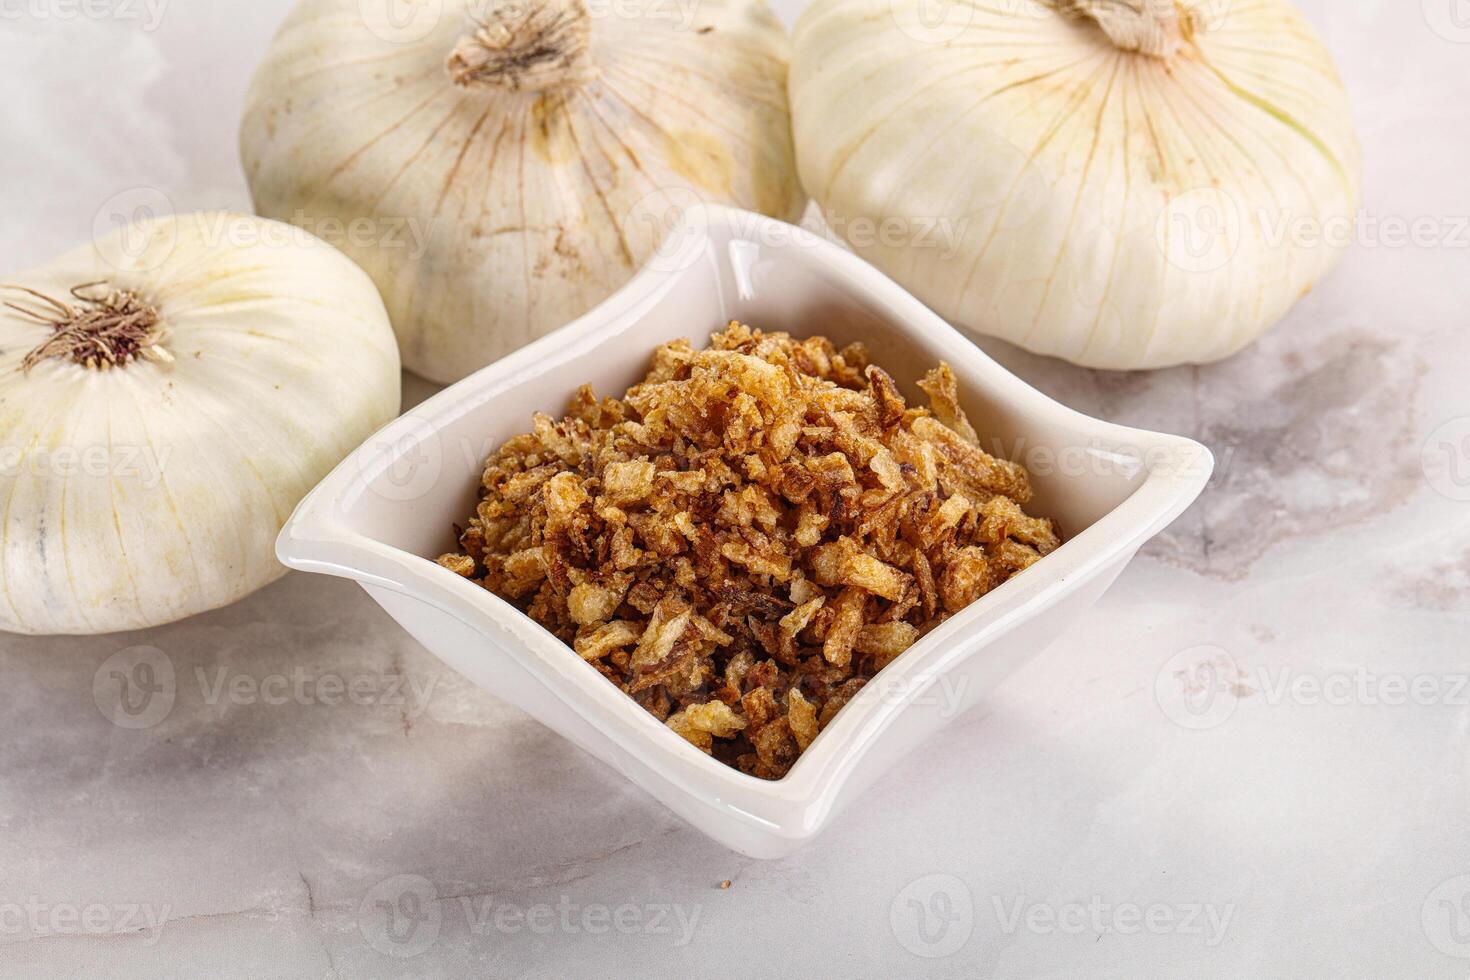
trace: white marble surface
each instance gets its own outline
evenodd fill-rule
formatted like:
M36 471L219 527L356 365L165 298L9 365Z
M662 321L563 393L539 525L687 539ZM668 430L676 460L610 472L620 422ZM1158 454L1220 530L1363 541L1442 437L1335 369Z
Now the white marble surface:
M1372 234L1266 341L1224 364L1145 375L1101 375L999 349L1015 370L1084 412L1193 434L1217 449L1222 470L1199 504L1150 547L1082 624L841 817L820 841L788 861L760 864L721 850L576 750L440 666L349 583L295 574L236 607L143 634L85 639L0 639L0 976L283 977L920 974L975 977L1464 978L1470 975L1470 501L1470 180L1470 9L1463 0L1308 0L1354 94L1367 165L1367 214L1376 222L1432 218L1437 245L1401 247ZM177 208L247 205L234 132L245 84L288 0L80 3L9 0L0 4L0 269L26 267L89 235L95 214L116 194L161 187ZM152 645L175 671L176 692L163 719L136 731L109 724L94 701L94 679L119 649ZM1236 683L1191 715L1180 690L1205 662L1230 666Z

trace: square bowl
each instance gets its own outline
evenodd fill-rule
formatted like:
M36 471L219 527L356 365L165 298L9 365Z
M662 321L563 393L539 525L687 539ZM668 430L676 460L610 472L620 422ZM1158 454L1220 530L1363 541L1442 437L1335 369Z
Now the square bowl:
M441 392L376 433L302 501L278 538L277 555L290 568L354 579L421 644L475 683L512 703L623 774L700 830L732 849L757 858L783 857L808 840L886 769L945 724L988 696L1004 677L1050 642L1107 588L1141 545L1175 519L1202 491L1214 464L1208 449L1191 440L1118 426L1084 416L1051 400L1002 368L926 307L856 256L803 230L747 212L701 206L688 211L653 260L628 285L585 316ZM938 626L888 666L836 715L784 778L772 782L749 776L702 753L647 712L522 611L432 560L456 546L452 525L473 513L483 461L503 440L528 428L534 410L560 416L577 385L590 382L599 395L619 394L644 375L655 346L682 336L698 343L731 319L800 336L823 333L840 345L860 339L912 400L925 370L947 360L958 378L965 409L992 453L1024 461L1034 477L1032 512L1056 518L1065 534L1063 546Z

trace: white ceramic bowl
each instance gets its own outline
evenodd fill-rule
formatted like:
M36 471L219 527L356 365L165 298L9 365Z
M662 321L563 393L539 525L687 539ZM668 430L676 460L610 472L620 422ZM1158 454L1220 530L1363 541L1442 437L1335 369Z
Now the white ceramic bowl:
M1125 428L1085 417L1047 398L1004 370L914 298L860 259L797 228L745 212L705 207L686 217L655 260L620 292L579 320L456 384L378 432L302 502L278 540L278 556L289 567L354 579L417 640L475 683L516 705L622 773L702 831L734 850L763 859L786 855L816 833L882 772L953 718L986 697L1007 674L1043 648L1106 589L1140 546L1179 515L1203 489L1213 464L1208 450L1191 440ZM1057 518L1068 540L1057 551L942 624L893 663L844 708L781 781L756 780L701 753L650 715L540 626L500 598L436 565L432 558L455 547L452 524L472 514L483 460L504 438L526 429L535 409L560 415L577 384L590 381L599 395L618 394L644 373L654 346L682 335L698 343L733 318L769 330L826 334L840 344L860 338L916 402L915 380L941 358L953 365L967 410L979 433L1033 468L1034 512Z

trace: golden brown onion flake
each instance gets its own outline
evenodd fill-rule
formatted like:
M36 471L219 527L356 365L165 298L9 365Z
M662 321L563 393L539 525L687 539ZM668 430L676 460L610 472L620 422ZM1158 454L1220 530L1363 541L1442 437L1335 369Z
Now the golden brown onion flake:
M599 399L584 385L561 420L537 413L532 432L509 439L486 463L478 509L460 536L460 552L442 556L438 563L511 601L568 644L579 656L695 746L757 777L779 779L862 685L935 626L1060 545L1055 522L1024 513L1031 491L1025 468L984 452L961 406L953 371L943 362L920 382L929 407L912 407L860 344L839 349L822 336L801 340L732 323L703 351L680 339L656 350L648 376L619 399Z

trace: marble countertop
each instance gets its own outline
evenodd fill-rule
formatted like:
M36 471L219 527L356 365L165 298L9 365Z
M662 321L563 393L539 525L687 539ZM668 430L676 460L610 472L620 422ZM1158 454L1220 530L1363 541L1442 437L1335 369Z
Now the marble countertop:
M1461 0L1303 0L1334 51L1354 97L1366 159L1365 227L1428 217L1440 232L1428 248L1365 232L1342 266L1264 340L1225 364L1144 374L1098 374L986 344L1020 375L1085 413L1193 435L1216 449L1221 470L1198 504L1144 552L1090 614L975 712L879 783L809 848L782 862L751 861L716 846L596 762L440 665L350 583L296 573L234 607L146 633L81 639L0 637L0 976L339 977L856 974L988 977L1459 978L1470 970L1470 306L1470 11ZM106 200L139 187L166 188L176 208L249 206L236 155L236 120L246 81L289 1L104 4L118 15L92 18L60 0L1 4L0 269L27 267L86 237ZM143 644L169 660L178 684L166 715L141 728L116 727L98 709L95 681L118 651ZM1187 703L1183 690L1207 669L1232 681L1216 698Z

